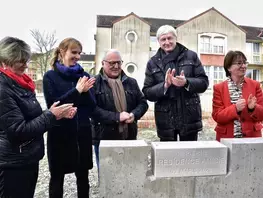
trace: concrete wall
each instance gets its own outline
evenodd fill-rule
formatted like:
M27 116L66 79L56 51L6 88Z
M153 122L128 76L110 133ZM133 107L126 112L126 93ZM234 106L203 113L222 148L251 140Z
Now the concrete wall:
M97 27L96 38L96 53L95 60L96 66L95 73L97 74L99 71L101 67L101 62L105 53L105 51L111 48L111 28L103 28L99 27L98 29Z
M137 79L140 87L142 88L143 83L146 64L149 59L150 37L150 26L146 23L134 15L131 15L113 24L112 31L112 35L111 39L112 47L120 50L124 62L122 67L126 74ZM135 66L135 72L129 73L125 68L132 62ZM134 41L130 42L127 37L127 33L132 32L136 35Z
M207 33L217 33L222 34L227 36L227 51L232 49L233 50L240 50L245 52L246 48L246 34L242 31L236 26L224 17L214 10L212 10L196 18L177 28L178 38L178 42L180 42L186 46L193 51L198 52L198 34Z
M100 184L99 189L100 197L107 198L160 198L223 198L246 198L250 197L254 198L258 198L262 197L263 191L262 185L263 179L263 138L244 138L239 139L224 139L221 141L222 145L227 146L228 155L227 162L227 169L228 171L226 175L221 175L193 177L156 178L152 173L150 161L150 147L146 143L141 140L134 144L129 143L123 144L121 140L120 143L107 143L107 141L101 142L100 153ZM195 143L194 141L192 146L194 147ZM183 146L181 149L185 149Z

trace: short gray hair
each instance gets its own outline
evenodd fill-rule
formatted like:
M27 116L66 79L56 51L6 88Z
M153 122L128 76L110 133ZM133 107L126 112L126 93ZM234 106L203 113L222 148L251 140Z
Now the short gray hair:
M109 53L114 53L120 56L121 60L122 59L121 55L119 51L120 50L114 49L109 49L107 50L106 50L104 55L103 58L104 61Z
M158 41L160 37L160 36L164 34L173 33L173 34L177 39L177 33L175 29L173 29L175 28L169 25L164 25L160 27L159 26L159 30L158 28L156 35Z
M4 37L0 42L0 66L3 64L7 65L12 67L15 63L19 62L21 63L25 63L30 60L31 56L31 50L29 45L25 42L24 41L17 38L11 37Z

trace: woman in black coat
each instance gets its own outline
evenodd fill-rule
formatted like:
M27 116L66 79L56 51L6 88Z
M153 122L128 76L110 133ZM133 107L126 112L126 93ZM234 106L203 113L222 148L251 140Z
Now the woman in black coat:
M95 99L93 95L93 86L95 79L90 77L77 62L80 58L80 54L82 50L82 46L80 42L73 38L67 38L62 41L54 53L54 58L52 62L52 69L45 74L43 80L44 95L48 107L55 101L59 100L62 104L67 103L74 103L74 105L78 110L74 118L70 121L66 120L62 120L54 127L48 131L47 147L49 166L51 176L49 188L49 194L51 198L59 198L63 197L63 189L64 175L68 173L75 173L77 180L78 197L89 198L89 189L88 170L93 167L92 158L92 140L90 120L90 115L95 107Z
M35 86L31 78L24 73L27 67L27 64L31 56L30 47L23 41L19 39L11 37L6 37L0 41L0 128L0 198L33 198L38 175L39 161L44 157L44 145L43 134L48 130L60 119L64 117L72 118L76 112L76 108L72 108L72 104L67 104L56 107L57 103L50 105L50 109L43 112L41 107L36 98L34 90Z

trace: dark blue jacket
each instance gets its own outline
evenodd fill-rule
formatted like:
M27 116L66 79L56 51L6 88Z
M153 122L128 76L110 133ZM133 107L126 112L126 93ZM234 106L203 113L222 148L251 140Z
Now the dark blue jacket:
M79 94L76 88L75 89L78 80L77 78L65 76L65 75L57 70L50 70L44 75L43 82L44 95L48 108L56 101L60 101L60 104L73 103L77 108L77 115L72 119L62 119L58 121L55 127L48 131L48 142L47 146L50 171L55 172L61 171L63 173L68 173L75 172L78 161L80 161L84 167L92 168L92 140L90 120L90 116L95 107L95 99L93 93L94 91L92 87L88 92ZM83 72L85 76L89 77L89 73Z

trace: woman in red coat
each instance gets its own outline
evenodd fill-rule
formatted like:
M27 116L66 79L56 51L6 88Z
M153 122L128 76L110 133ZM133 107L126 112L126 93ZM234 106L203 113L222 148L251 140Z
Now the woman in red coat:
M219 142L221 138L232 138L255 137L262 137L261 133L263 117L263 98L262 91L260 87L260 83L249 78L245 77L247 67L248 63L246 57L242 52L238 51L229 51L225 57L224 62L224 68L227 76L227 80L221 83L214 85L212 118L218 123L215 129L216 133L216 138Z

